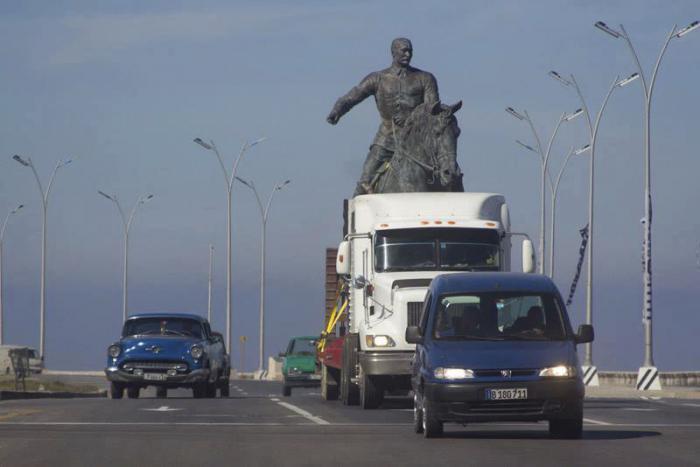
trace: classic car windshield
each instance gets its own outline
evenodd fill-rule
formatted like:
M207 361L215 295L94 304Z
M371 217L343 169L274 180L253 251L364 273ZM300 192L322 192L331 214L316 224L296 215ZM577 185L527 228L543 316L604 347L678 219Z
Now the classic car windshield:
M202 328L200 323L196 320L185 318L162 318L155 317L151 318L143 318L130 320L125 323L123 337L135 335L158 335L181 336L200 338L202 337Z
M441 298L435 316L433 333L436 339L453 340L559 340L567 338L562 304L551 294L527 294L503 292L499 293L470 294L445 296Z
M316 350L315 345L315 341L311 339L294 339L290 347L289 354L315 355Z

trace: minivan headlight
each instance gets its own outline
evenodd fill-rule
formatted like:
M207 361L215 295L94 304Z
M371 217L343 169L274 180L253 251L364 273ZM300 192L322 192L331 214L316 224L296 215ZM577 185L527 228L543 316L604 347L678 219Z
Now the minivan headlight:
M396 344L390 336L384 335L365 335L367 347L394 347Z
M119 345L113 344L108 347L108 355L113 358L117 358L121 353L121 348Z
M434 370L434 374L435 378L445 380L454 380L469 379L474 378L474 374L473 370L469 369L457 368L447 368L439 367Z
M201 346L197 345L193 345L190 350L191 355L194 359L198 359L202 357L203 353L203 349Z
M572 377L576 375L576 368L569 366L559 365L559 366L544 368L539 372L539 376L544 377Z

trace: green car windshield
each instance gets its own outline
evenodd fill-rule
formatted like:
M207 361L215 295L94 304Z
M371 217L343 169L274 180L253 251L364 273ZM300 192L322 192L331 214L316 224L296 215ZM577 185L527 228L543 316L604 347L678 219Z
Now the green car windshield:
M316 351L315 344L315 340L309 339L294 339L290 344L289 349L287 353L297 355L315 355Z

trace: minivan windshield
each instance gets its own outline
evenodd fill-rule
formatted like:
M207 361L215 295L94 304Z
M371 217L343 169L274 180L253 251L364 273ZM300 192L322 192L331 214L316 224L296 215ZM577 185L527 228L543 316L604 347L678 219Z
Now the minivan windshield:
M183 318L167 318L149 317L129 320L124 324L123 337L137 335L158 335L181 336L200 338L202 337L202 327L199 321L193 319Z
M499 236L497 231L493 229L467 228L422 228L420 229L399 229L378 231L375 236L374 255L375 271L380 272L432 270L453 270L457 271L488 270L499 270L500 260Z
M305 355L315 355L316 351L315 344L315 340L311 339L301 338L295 338L292 342L288 351L288 354Z
M563 308L553 294L485 293L479 294L451 295L442 297L438 304L433 323L433 335L435 339L441 340L561 340L567 338Z

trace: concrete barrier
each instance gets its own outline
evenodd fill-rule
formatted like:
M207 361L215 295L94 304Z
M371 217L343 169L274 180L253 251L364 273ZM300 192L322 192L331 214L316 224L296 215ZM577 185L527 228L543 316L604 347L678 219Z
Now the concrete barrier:
M67 392L32 391L27 392L19 391L8 391L2 390L0 393L0 400L34 399L40 399L49 398L56 399L79 398L107 398L107 390L89 393Z
M700 372L696 371L688 372L685 371L681 372L659 372L662 387L670 386L679 387L700 387ZM636 386L637 372L625 372L599 371L598 373L601 385Z

